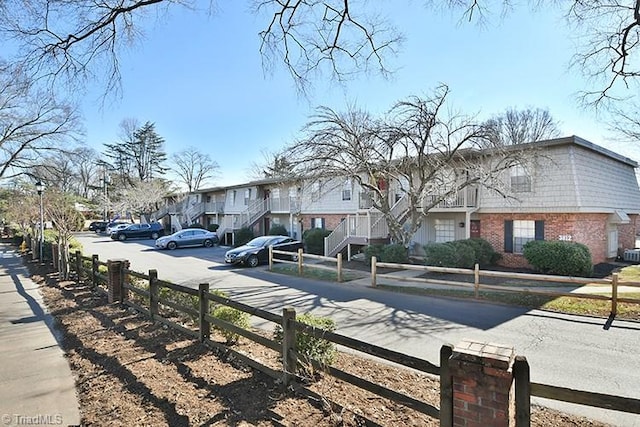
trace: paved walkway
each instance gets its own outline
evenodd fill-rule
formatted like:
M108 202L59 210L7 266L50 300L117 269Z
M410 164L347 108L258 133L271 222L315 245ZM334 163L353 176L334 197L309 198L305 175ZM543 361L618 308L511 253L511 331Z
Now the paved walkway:
M53 425L72 426L80 424L79 406L73 376L63 352L58 344L52 318L47 312L36 284L30 280L20 257L10 246L0 244L0 426L18 426Z

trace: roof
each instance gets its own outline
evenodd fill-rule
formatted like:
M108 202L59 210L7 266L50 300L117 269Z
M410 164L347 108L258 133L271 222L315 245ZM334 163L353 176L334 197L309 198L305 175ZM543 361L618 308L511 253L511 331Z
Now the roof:
M636 161L593 143L576 135L571 136L544 140L522 144L512 145L513 149L549 147L574 144L633 167L637 169L638 165ZM190 194L198 194L229 190L265 185L296 181L298 178L264 178L266 179L254 180L239 184L228 186L220 186L196 190ZM476 150L471 150L472 153L481 154Z

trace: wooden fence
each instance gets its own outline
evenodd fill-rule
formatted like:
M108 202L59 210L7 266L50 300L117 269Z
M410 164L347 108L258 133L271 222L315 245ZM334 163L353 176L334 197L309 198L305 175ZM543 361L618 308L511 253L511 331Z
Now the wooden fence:
M440 267L410 264L383 263L377 261L376 257L371 258L371 287L377 286L378 280L382 278L405 282L451 286L473 290L477 299L481 290L515 293L521 293L553 297L562 297L579 298L610 301L612 315L616 315L618 303L627 303L640 304L640 298L619 297L618 287L622 285L637 288L640 293L640 282L621 282L617 273L612 274L612 279L587 278L550 275L515 273L485 270L480 270L478 264L472 269ZM610 287L610 295L605 295L585 293L565 292L554 290L546 290L533 287L519 287L485 284L481 283L481 277L495 277L507 279L513 279L582 285L595 284L606 285ZM392 273L380 275L377 271L378 267L382 267L400 270L414 270L426 272L457 274L473 276L473 282L466 282L416 277L409 277Z
M296 374L296 367L300 356L295 347L297 333L305 334L407 367L438 376L440 380L440 408L331 366L326 366L316 361L312 361L313 366L336 378L440 420L440 426L452 426L454 422L452 377L449 370L449 360L454 350L452 346L444 345L440 352L440 367L428 361L298 322L294 309L287 308L279 315L211 293L208 284L204 283L195 289L160 280L155 270L150 270L147 275L125 268L120 271L123 287L134 294L137 302L124 296L121 302L138 310L153 319L185 333L214 348L222 348L251 367L317 398L313 392L301 386L303 379ZM515 385L515 404L516 426L521 427L530 427L530 398L533 396L635 414L640 414L640 399L629 398L530 382L529 365L525 357L516 356L513 366ZM209 338L211 325L230 331L278 352L282 361L282 370L276 370L231 349ZM283 331L282 344L273 340L210 315L210 303L225 305L281 326ZM93 288L104 292L104 285L110 278L99 268L108 264L98 260L97 254L88 259L76 251L73 264L78 280L86 280ZM166 307L197 320L198 330L189 329L161 314ZM162 296L163 289L188 297L189 305ZM392 266L397 269L397 264L381 264L374 261L374 265ZM432 271L443 272L442 268L431 267ZM476 268L473 272L477 277L480 271ZM396 280L407 279L397 275ZM459 273L461 269L448 269ZM566 282L577 283L564 278Z
M122 272L123 279L123 287L137 296L137 302L125 297L121 302L147 315L152 319L200 340L210 346L233 352L234 356L250 366L276 379L281 379L285 385L304 383L304 379L297 375L296 368L300 355L295 346L297 333L301 333L339 345L394 363L433 375L440 375L441 368L431 362L308 325L296 321L296 314L293 309L285 308L281 316L211 293L208 284L200 284L198 290L160 280L155 270L150 270L147 275L124 268ZM327 366L315 360L306 361L317 369L341 380L435 418L439 417L441 409L430 404L371 381L364 379L332 366ZM209 339L211 325L230 331L278 352L282 360L282 369L278 371ZM281 326L283 331L282 344L249 330L240 328L233 324L212 316L209 311L210 303L221 304L241 311ZM84 278L97 289L108 277L99 272L99 266L108 264L98 261L96 254L91 258L83 257L80 253L76 253L74 262L80 278ZM162 315L162 310L167 307L197 320L198 330L192 330ZM163 288L177 293L193 297L198 308L161 296ZM444 405L445 411L452 412L451 404L448 400ZM448 358L444 358L444 365L448 363ZM446 383L446 378L440 381Z
M278 263L293 264L297 265L298 271L298 275L303 276L305 266L304 261L306 259L313 259L336 264L335 267L328 266L320 264L313 264L313 268L333 271L336 270L337 280L338 282L342 282L344 278L343 273L344 269L343 268L342 254L338 253L336 257L330 257L306 253L303 252L303 249L299 249L295 255L293 261L287 260L286 256L291 257L291 252L275 250L271 247L269 247L269 271L272 271L274 263ZM279 257L276 255L284 255L285 257Z

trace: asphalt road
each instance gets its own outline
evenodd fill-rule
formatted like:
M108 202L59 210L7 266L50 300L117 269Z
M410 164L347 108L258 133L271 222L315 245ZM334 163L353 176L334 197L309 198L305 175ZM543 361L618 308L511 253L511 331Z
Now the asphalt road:
M292 306L299 312L308 312L333 318L337 324L339 333L422 358L439 365L439 349L444 343L456 344L464 338L513 346L517 354L526 356L531 367L531 380L540 383L640 399L640 323L615 320L608 326L605 319L566 315L509 306L450 299L399 294L352 283L339 284L308 280L271 273L260 267L253 269L224 265L224 247L179 249L174 251L157 251L150 240L118 242L92 233L82 233L76 237L83 245L85 255L98 254L101 260L123 258L131 261L131 268L141 272L156 268L160 279L195 287L199 283L209 283L212 288L224 290L231 298L278 314L286 306ZM553 401L536 399L536 403L619 426L640 427L640 416Z

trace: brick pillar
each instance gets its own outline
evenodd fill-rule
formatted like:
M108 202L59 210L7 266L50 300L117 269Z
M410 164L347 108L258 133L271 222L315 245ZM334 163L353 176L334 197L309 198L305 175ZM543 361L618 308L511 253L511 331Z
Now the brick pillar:
M513 347L464 340L455 347L449 363L452 380L453 396L453 425L463 427L487 427L491 426L508 427L515 426L515 400L514 395L512 367L515 355Z
M108 302L112 303L117 301L122 302L126 298L127 290L123 287L124 279L124 269L126 266L126 260L122 259L111 259L107 260L108 276Z

